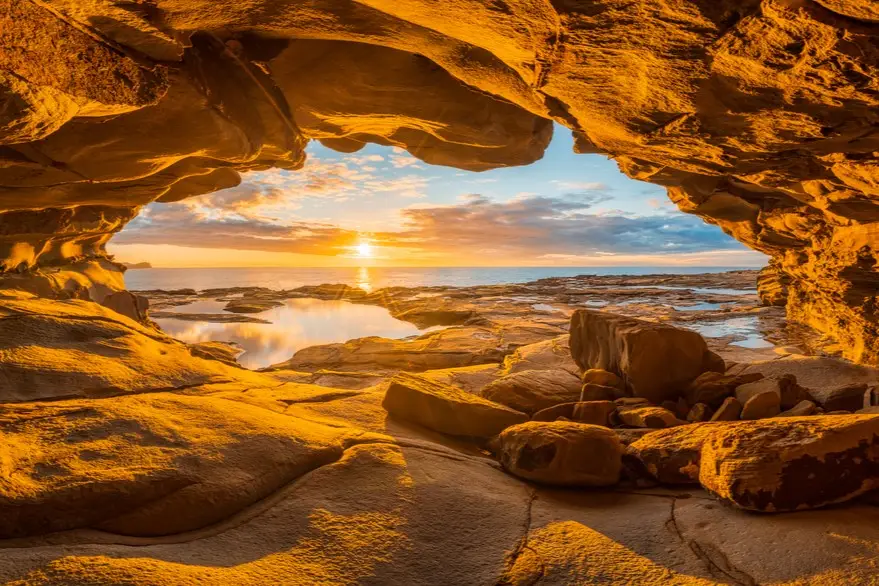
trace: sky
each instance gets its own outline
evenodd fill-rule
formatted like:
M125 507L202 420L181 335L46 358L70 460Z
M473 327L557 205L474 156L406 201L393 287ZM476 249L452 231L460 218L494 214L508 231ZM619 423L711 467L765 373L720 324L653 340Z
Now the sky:
M150 203L111 243L108 250L123 262L149 262L155 267L189 267L298 266L305 267L386 266L763 266L766 256L750 250L700 218L677 211L661 187L629 179L607 157L573 153L570 131L556 126L554 138L543 159L528 166L473 172L425 164L401 149L371 145L354 154L337 153L313 141L309 146L307 163L300 171L274 170L244 174L240 186L170 204Z

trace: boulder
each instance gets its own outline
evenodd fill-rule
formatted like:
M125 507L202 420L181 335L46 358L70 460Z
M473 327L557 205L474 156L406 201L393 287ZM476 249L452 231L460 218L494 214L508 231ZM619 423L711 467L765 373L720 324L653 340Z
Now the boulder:
M637 407L618 409L617 414L622 424L634 427L660 429L678 425L680 422L673 413L664 408L652 406L637 406Z
M812 401L804 400L793 407L778 414L776 417L791 417L806 416L815 414L817 410L817 406Z
M578 403L574 402L570 402L557 405L543 409L533 414L531 418L532 421L555 421L559 418L563 418L567 420L572 420L573 416L574 406Z
M584 402L579 402L574 404L571 420L578 422L595 425L608 426L610 414L616 410L616 405L611 401L588 401Z
M719 354L707 349L703 359L703 365L705 372L714 372L722 374L726 371L726 362Z
M767 391L772 391L779 394L781 409L790 409L802 401L811 399L808 391L799 385L795 376L790 373L763 378L756 381L740 385L735 391L737 399L744 404L754 395Z
M524 413L531 414L555 405L579 400L581 392L579 379L567 371L560 370L526 370L504 376L483 387L481 394L484 398L500 403Z
M742 404L734 397L727 397L717 409L711 417L711 421L735 421L740 418L742 410Z
M627 453L639 460L647 472L663 484L699 484L700 453L704 443L712 431L725 424L706 423L681 426L656 431L645 435L631 443Z
M669 326L592 310L576 310L571 318L570 345L573 358L583 371L597 368L607 370L621 376L634 396L647 398L656 403L675 397L692 381L705 371L706 343L698 333Z
M584 384L592 384L619 389L621 391L625 391L625 382L617 375L604 369L588 369L581 375L581 379Z
M763 375L759 373L752 373L743 375L729 374L722 374L714 372L705 372L691 382L685 390L684 395L689 404L705 403L715 409L721 405L725 399L732 395L737 387L762 379Z
M868 385L865 383L854 383L840 386L810 389L809 393L812 399L826 411L835 411L842 410L852 412L856 411L864 407L864 398L868 390Z
M443 384L415 375L402 373L395 376L390 382L382 404L385 410L393 416L416 423L433 430L451 435L487 438L497 434L507 427L527 421L528 417L523 413L448 385Z
M561 404L541 410L532 416L532 421L555 421L561 418L571 421L596 425L608 426L609 418L617 406L611 401L588 401Z
M133 294L127 291L119 291L108 295L101 301L101 305L108 308L137 322L145 323L148 321L149 299L143 296Z
M689 411L686 416L686 420L692 422L704 422L710 420L715 412L706 404L702 403L696 403Z
M777 416L780 412L780 396L777 391L767 390L753 395L743 404L740 417L744 420L751 420L762 419Z
M817 417L793 417L717 426L702 447L699 480L705 488L724 501L744 509L765 512L777 512L816 508L849 500L879 486L879 417L867 415L842 415Z
M624 398L624 393L618 388L600 385L592 383L587 383L582 386L579 398L582 401L613 401L619 399Z
M498 439L499 458L504 468L512 474L521 478L547 484L563 486L609 486L617 483L621 471L623 447L616 434L608 428L571 422L536 422L532 421L509 427L501 433Z

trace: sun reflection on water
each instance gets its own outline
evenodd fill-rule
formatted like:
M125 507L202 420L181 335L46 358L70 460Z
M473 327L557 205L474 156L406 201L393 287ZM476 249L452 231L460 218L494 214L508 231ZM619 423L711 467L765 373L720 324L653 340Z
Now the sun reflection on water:
M357 278L357 282L356 286L362 289L368 293L372 292L372 286L370 282L370 278L369 269L366 267L359 267L358 272Z

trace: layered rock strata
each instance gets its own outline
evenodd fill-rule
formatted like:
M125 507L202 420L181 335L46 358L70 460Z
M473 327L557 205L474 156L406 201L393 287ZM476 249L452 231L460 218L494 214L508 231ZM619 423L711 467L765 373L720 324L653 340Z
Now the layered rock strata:
M4 270L71 263L84 257L103 256L103 242L146 202L176 200L236 185L244 171L300 167L309 138L348 153L370 142L397 146L430 163L476 170L529 163L540 157L549 140L552 120L574 131L579 152L608 154L632 177L666 186L679 209L699 215L773 259L772 303L786 302L790 316L838 338L847 357L863 362L879 362L876 316L877 166L877 17L872 1L805 0L679 1L644 8L622 0L547 3L456 0L439 9L424 0L307 1L298 3L159 0L126 8L109 1L3 0L0 4L0 206L0 234L6 234L0 258ZM8 212L26 212L50 225L61 214L109 219L48 231Z

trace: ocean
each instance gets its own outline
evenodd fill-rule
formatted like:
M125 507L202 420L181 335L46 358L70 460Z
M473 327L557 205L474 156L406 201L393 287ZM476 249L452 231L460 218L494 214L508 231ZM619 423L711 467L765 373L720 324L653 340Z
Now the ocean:
M189 288L198 290L233 287L264 287L274 289L292 289L305 285L317 285L327 283L342 283L371 290L392 286L470 286L528 282L545 278L587 275L699 274L758 268L754 267L704 267L682 266L642 267L623 266L619 267L442 267L392 268L388 267L336 268L301 268L289 267L267 268L162 268L129 270L125 275L126 285L130 290L173 289Z

